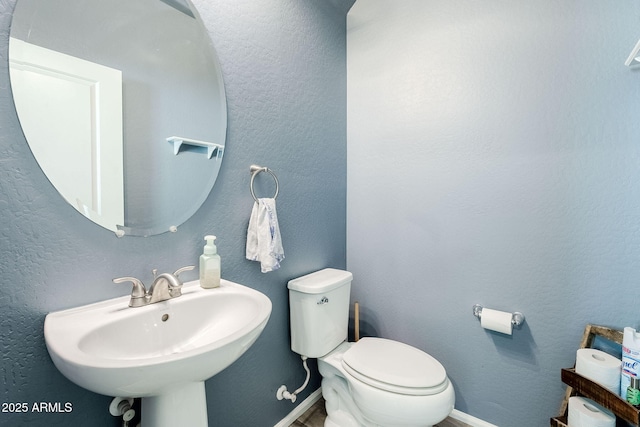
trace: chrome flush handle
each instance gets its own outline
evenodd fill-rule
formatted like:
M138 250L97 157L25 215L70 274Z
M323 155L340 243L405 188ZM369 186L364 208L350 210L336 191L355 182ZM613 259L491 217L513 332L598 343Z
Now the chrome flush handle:
M323 305L329 303L329 299L325 296L323 296L317 303L317 305Z

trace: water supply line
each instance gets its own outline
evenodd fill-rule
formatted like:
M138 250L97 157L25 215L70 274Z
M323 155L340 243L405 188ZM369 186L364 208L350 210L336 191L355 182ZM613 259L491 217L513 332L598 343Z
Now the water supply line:
M130 426L129 422L135 417L136 413L132 407L135 399L128 397L115 397L112 401L109 407L109 411L112 416L118 417L122 416L123 422L123 427L128 427Z
M306 378L302 386L296 390L292 393L288 392L286 385L281 385L278 389L276 395L277 399L280 400L286 399L292 401L290 402L295 403L298 394L305 389L308 384L310 377L310 371L307 365L307 356L300 356L303 362L303 366L306 372Z

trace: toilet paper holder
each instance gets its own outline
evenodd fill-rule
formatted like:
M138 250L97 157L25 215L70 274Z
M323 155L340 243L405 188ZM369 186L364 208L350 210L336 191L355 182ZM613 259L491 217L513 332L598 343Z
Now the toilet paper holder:
M524 321L525 317L523 313L517 312L513 312L511 321L512 325L516 327L520 327ZM481 319L482 315L483 306L479 304L475 304L473 307L473 315L479 319Z

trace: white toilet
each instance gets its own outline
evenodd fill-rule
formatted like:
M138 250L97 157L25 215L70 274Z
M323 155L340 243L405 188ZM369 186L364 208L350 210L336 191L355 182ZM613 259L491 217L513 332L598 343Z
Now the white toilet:
M326 401L327 418L324 427L429 427L445 419L454 409L455 393L443 366L430 355L414 347L391 340L379 338L364 338L355 343L346 342L349 312L350 289L353 275L349 272L335 269L325 269L289 281L291 333L291 349L302 356L318 359L318 365L322 378L322 393Z

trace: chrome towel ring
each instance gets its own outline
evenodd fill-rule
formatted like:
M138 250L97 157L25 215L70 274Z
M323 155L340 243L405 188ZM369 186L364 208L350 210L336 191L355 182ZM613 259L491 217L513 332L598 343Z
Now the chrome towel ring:
M279 185L278 180L276 176L273 171L266 167L259 166L254 164L250 166L251 179L250 186L251 195L256 202L259 202L254 192L254 180L257 175L261 172L266 172L270 174L273 178L275 182L276 186L275 195L274 193L273 199L277 198L279 191Z

